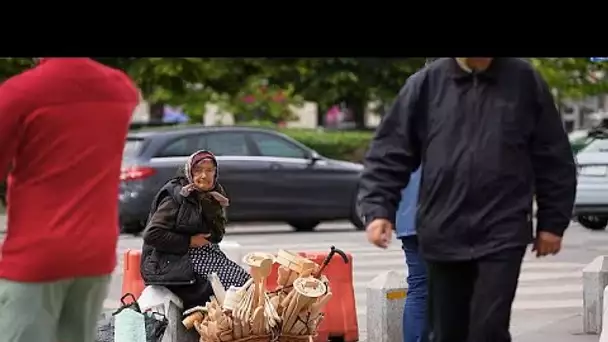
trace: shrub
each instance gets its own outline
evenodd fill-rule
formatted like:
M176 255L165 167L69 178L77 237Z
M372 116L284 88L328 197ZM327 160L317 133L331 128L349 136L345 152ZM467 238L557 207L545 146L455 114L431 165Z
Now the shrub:
M366 152L373 134L372 132L362 131L332 131L301 129L280 129L280 131L309 147L313 149L323 156L334 159L346 160L356 162L361 162Z

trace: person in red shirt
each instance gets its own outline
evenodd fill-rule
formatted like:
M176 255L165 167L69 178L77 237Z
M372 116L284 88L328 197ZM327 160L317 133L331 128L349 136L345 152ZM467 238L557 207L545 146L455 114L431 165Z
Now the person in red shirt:
M138 102L138 90L126 74L87 58L43 58L37 66L4 82L0 87L0 180L8 173L7 236L0 250L0 329L3 341L20 342L94 342L96 322L102 309L116 261L116 246L119 233L117 208L120 169L125 141L132 114Z

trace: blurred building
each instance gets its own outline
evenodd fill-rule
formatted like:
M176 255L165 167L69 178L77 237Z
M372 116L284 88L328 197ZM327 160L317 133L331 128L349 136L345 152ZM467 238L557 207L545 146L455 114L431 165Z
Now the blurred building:
M570 132L591 127L598 119L598 115L608 118L608 94L605 95L595 96L580 100L563 100L559 107L564 123L566 130ZM300 108L295 109L297 120L288 123L289 127L310 128L316 128L321 124L317 122L317 103L307 102ZM234 119L232 114L223 112L214 104L207 104L207 108L204 120L204 125L230 125L234 124ZM149 111L149 106L147 102L141 99L140 103L135 110L132 119L133 122L148 122L150 118ZM382 117L376 111L377 103L370 103L365 117L367 127L376 127L379 123Z
M579 100L562 100L560 110L564 123L565 128L569 132L580 129L583 129L591 127L603 113L608 113L608 94L594 96Z
M144 99L140 90L139 97L139 101L140 101L137 107L136 107L132 116L132 122L148 122L150 119L149 111L149 107L148 103Z

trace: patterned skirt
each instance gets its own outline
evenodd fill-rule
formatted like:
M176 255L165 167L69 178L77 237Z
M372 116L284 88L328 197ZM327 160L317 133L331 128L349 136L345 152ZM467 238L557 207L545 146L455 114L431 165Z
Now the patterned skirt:
M206 279L209 274L216 273L226 289L231 286L240 287L251 277L247 271L227 257L217 244L208 244L199 248L189 248L189 255L194 267L194 271Z

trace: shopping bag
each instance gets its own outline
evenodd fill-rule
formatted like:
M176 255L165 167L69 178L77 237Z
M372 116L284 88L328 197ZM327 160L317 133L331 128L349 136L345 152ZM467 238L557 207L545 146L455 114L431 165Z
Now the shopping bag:
M111 315L103 315L98 324L97 335L96 342L161 342L168 323L166 316L162 313L152 312L141 313L139 305L132 294L127 294L121 298L121 307ZM128 303L125 301L129 298L133 299Z
M144 314L146 335L146 342L161 342L162 339L168 326L168 321L165 315L161 313L153 312L145 312Z
M164 333L163 337L162 342L198 342L201 338L195 329L187 330L182 323L182 309L178 307L176 303L170 301L167 311L166 315L168 319L168 325Z
M181 299L168 289L166 287L153 285L149 286L146 286L143 291L138 300L138 304L142 312L152 311L159 314L167 315L169 303L173 302L181 309L183 305Z
M138 312L132 308L126 308L115 314L115 321L114 342L146 342L146 334L145 317L142 313Z

